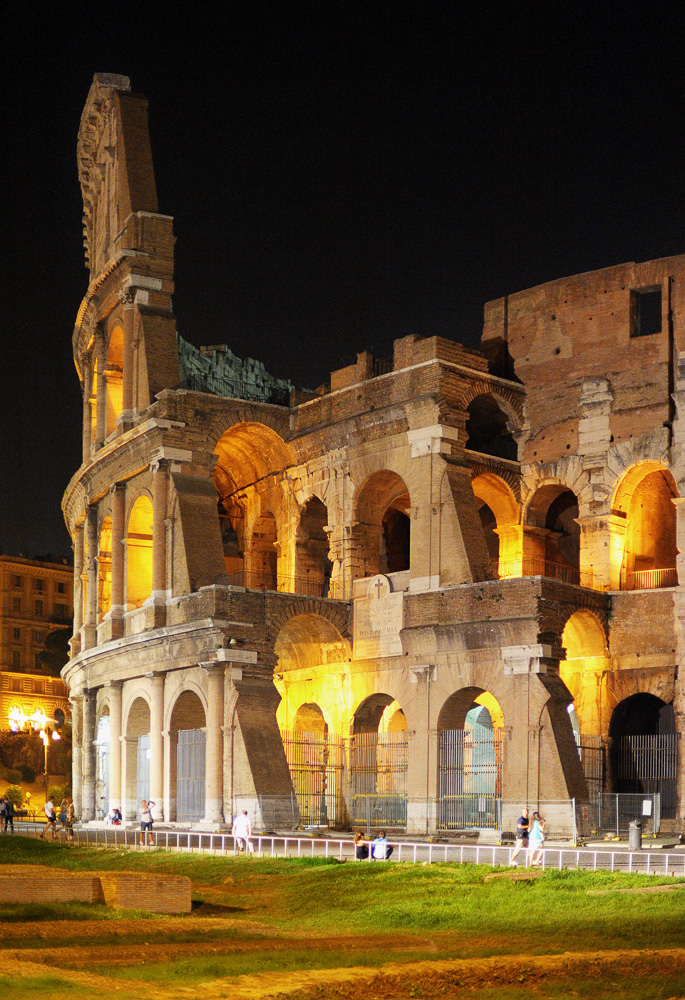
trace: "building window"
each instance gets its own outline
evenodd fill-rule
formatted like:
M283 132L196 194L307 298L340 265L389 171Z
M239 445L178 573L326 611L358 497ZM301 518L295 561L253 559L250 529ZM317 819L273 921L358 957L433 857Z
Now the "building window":
M23 578L19 575L13 575L12 579L12 583L13 587L17 588L21 588L23 583Z
M44 613L44 603L42 599L37 599L35 602L35 616L42 617Z
M12 650L12 669L21 669L21 651L17 650Z
M44 581L41 579L34 579L34 590L39 591L43 591L44 589Z
M67 606L62 603L56 603L55 606L55 616L60 619L65 619L68 617L67 612Z
M21 629L16 627L14 627L12 631L13 633L13 640L16 641L21 641L22 636Z
M662 290L660 286L631 291L630 314L631 330L630 337L640 337L660 333L662 329Z
M34 653L34 666L37 671L41 671L43 668L43 666L40 653Z
M22 683L20 678L10 678L10 691L15 692L22 692Z
M16 613L21 612L21 597L12 597L12 611Z
M57 593L62 594L66 594L66 583L64 582L58 582L57 585Z
M44 681L34 680L32 685L32 689L34 694L44 694Z
M43 644L45 637L45 633L40 630L33 630L33 642Z

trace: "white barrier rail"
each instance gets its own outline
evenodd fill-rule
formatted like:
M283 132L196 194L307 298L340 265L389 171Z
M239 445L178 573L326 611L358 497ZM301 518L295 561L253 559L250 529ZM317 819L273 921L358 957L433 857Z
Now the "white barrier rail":
M657 875L685 876L685 852L670 852L665 850L635 851L624 849L595 849L568 847L553 847L548 844L543 851L542 869L564 870L575 869L590 871L606 870ZM507 868L514 846L392 841L392 862L478 864ZM254 857L334 858L340 861L355 861L354 845L351 839L330 837L318 838L289 835L262 834L251 837ZM232 856L237 854L233 837L228 833L207 833L158 830L153 833L155 847L175 852L202 853ZM124 848L150 850L149 846L140 846L140 830L117 827L91 828L74 829L74 843L117 849ZM42 826L33 832L36 837L43 830ZM371 863L370 857L358 863Z

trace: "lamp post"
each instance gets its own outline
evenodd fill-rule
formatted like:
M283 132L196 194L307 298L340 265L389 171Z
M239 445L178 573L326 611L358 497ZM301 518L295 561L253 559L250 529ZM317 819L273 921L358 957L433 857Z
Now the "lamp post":
M51 739L58 742L61 738L58 732L51 727L55 725L55 720L47 717L39 708L30 716L26 716L21 708L12 708L8 714L10 727L13 732L21 732L29 729L39 733L44 746L44 783L45 797L47 802L48 782L48 749Z

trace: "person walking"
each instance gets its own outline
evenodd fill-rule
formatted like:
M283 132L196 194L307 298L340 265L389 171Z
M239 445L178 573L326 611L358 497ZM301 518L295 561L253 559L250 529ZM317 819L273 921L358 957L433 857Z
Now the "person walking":
M530 867L541 867L545 837L546 822L536 810L533 814L529 837L530 857Z
M66 800L66 822L65 824L68 842L74 842L74 837L73 827L75 820L75 810L72 797L68 797Z
M11 799L7 798L4 804L4 824L3 829L6 834L9 826L12 835L14 832L14 822L15 810L14 803Z
M155 805L155 801L142 800L141 805L141 824L140 843L142 847L145 842L145 834L147 831L148 839L148 843L153 846L154 840L152 834L153 824L152 809Z
M56 823L56 814L53 800L50 795L44 806L44 813L46 817L46 825L40 835L41 840L47 838L48 829L52 831L52 839L55 840L57 836Z
M517 827L515 848L510 858L510 865L516 866L515 860L519 853L523 850L527 853L529 844L529 834L530 828L529 811L527 807L523 807L522 813L517 822Z
M235 817L232 826L232 836L234 837L235 847L240 851L245 850L246 854L253 852L253 847L250 841L252 834L252 827L247 810L244 810Z

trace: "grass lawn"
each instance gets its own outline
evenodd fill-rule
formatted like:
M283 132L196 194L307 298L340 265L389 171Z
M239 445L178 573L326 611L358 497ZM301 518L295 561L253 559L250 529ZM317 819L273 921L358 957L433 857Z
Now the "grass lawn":
M170 917L48 900L44 904L0 905L0 986L21 998L63 996L111 997L188 998L291 996L300 1000L346 997L381 998L471 996L516 1000L525 997L623 997L628 993L648 999L685 996L685 884L671 878L601 872L525 872L470 865L357 864L313 859L285 860L77 848L15 836L0 838L0 863L44 864L73 869L163 872L188 875L193 885L193 913L184 917Z

